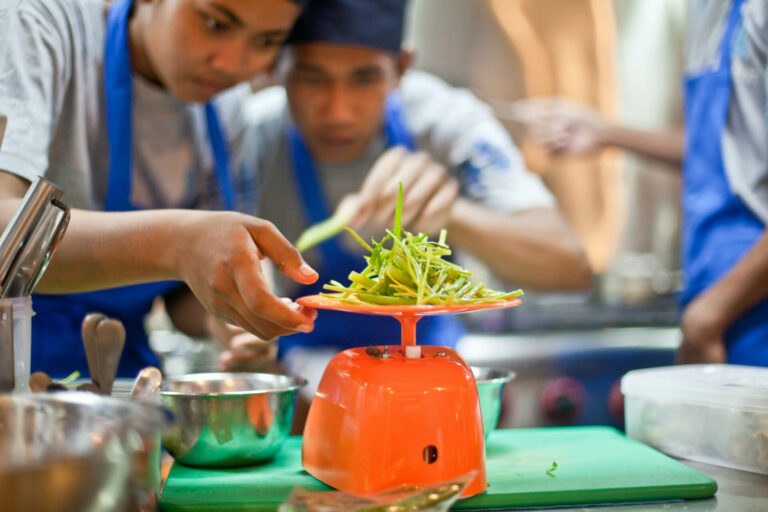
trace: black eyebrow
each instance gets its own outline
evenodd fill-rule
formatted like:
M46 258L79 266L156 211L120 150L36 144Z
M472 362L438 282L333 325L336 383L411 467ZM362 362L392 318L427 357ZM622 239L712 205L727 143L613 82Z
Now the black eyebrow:
M383 70L379 66L375 65L371 65L356 69L352 72L356 75L382 74Z
M325 73L321 67L299 62L295 64L294 70L298 71L307 72L311 72L323 74Z
M215 2L210 2L209 6L217 10L221 14L227 18L229 22L239 27L244 27L245 25L241 19L236 14L226 7ZM266 30L258 33L258 37L271 38L279 38L286 39L290 31L283 29L272 29L270 30Z
M241 27L245 25L244 24L237 15L227 8L221 5L214 2L212 2L208 5L217 10L228 19L230 23Z

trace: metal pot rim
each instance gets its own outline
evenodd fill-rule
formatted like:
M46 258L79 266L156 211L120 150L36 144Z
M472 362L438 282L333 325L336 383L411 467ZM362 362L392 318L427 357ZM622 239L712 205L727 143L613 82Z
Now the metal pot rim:
M296 391L307 384L307 379L288 375L265 373L203 373L189 374L172 378L165 378L161 390L161 396L166 397L196 398L201 397L238 397L285 392ZM265 380L278 380L286 381L286 384L267 389L252 389L225 391L194 391L178 391L167 389L173 384L198 381L216 382L225 379L231 379L245 381L260 379Z
M492 383L505 384L510 382L516 378L516 372L508 369L493 367L472 366L470 367L474 375L477 372L481 372L498 373L498 376L490 378L481 378L475 377L477 383Z

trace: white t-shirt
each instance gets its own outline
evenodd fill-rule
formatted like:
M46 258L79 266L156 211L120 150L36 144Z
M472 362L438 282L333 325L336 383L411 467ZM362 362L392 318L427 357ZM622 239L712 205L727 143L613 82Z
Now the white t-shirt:
M491 109L466 90L451 87L440 79L423 72L411 71L404 76L400 89L403 103L404 119L418 149L428 152L461 181L461 195L500 211L514 212L537 207L555 207L555 200L538 177L527 170L520 154L504 128L493 116ZM258 157L259 175L257 215L271 221L293 243L308 225L295 179L285 132L291 121L284 89L277 87L261 91L250 98L245 106L245 117L249 132L248 139ZM358 191L374 162L386 148L381 134L369 146L359 161L340 165L316 165L323 193L330 208L334 209L345 195ZM296 285L286 280L280 280L281 293L292 295ZM304 258L312 265L318 265L319 257L317 250L309 250ZM360 250L359 244L346 235L343 239L346 247Z
M63 202L73 207L95 210L103 210L106 193L109 162L108 140L106 129L103 61L105 41L106 13L103 0L0 0L0 113L9 116L6 135L0 150L0 169L31 180L40 174L64 190ZM169 93L134 76L133 159L131 203L143 208L217 208L221 206L202 105L184 103ZM215 101L223 131L230 143L235 185L244 190L251 190L256 179L252 152L245 150L240 106L251 90L245 84L223 92ZM237 199L241 210L254 208L241 195Z

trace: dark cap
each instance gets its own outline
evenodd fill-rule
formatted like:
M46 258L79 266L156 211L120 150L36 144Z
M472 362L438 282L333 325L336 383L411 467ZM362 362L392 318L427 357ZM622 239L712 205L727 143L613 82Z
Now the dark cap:
M385 51L395 54L400 53L404 27L406 0L311 0L298 19L288 40L288 44L297 44L319 42L368 47Z

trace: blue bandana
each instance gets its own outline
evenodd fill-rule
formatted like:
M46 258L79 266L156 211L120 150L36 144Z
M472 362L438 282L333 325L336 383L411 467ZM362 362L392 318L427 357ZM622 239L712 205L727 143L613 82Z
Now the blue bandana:
M297 44L318 42L368 47L396 54L400 54L404 25L406 0L311 0L299 18L288 40L289 44Z

